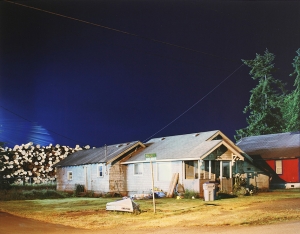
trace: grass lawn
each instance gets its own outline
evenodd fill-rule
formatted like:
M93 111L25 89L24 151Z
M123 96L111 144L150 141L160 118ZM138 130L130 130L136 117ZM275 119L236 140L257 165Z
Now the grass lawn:
M88 229L109 229L123 226L125 230L157 227L180 226L184 227L193 226L207 226L267 224L289 220L300 220L300 190L293 190L275 191L257 194L253 196L246 196L234 198L222 199L214 201L205 202L201 199L176 199L172 198L156 199L156 212L154 215L152 200L136 200L143 212L139 215L134 215L130 213L109 211L105 211L106 203L119 199L113 198L75 198L54 199L32 200L10 201L0 201L0 211L6 212L20 216L53 223Z

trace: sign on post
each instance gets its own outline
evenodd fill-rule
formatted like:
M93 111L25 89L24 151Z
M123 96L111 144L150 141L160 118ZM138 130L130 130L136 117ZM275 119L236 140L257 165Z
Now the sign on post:
M154 186L154 179L153 170L152 159L155 158L156 160L156 153L148 153L150 154L145 154L145 158L148 159L150 159L151 170L152 178L152 191L153 201L153 205L154 213L156 213L155 201Z
M153 158L156 158L156 153L148 153L150 154L145 154L145 158L147 159L151 158L149 159Z

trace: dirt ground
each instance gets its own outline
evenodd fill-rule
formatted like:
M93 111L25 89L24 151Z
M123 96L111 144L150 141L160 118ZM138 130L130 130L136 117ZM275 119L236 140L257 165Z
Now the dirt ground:
M35 233L54 234L61 234L65 233L80 234L86 234L107 233L111 234L124 233L137 234L154 233L158 234L175 233L202 233L241 233L239 234L257 232L271 234L278 233L298 233L300 226L300 218L297 220L268 225L254 226L220 226L216 227L208 226L191 226L193 227L176 226L164 228L159 227L135 230L127 230L125 226L120 226L114 229L106 230L101 229L95 230L78 229L71 227L57 224L53 224L15 216L6 213L0 212L0 233L37 234ZM300 199L287 199L280 202L258 203L251 209L270 210L275 212L281 210L287 210L290 212L299 211L300 207Z

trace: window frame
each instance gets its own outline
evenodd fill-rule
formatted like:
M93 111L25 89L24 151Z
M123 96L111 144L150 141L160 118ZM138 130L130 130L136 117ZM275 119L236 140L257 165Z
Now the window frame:
M142 176L143 174L143 163L134 163L133 168L133 175L136 176ZM135 170L138 169L138 171Z
M199 161L197 160L187 160L189 161L184 161L184 170L185 178L186 180L195 179L199 179ZM192 175L193 173L193 177L188 175L187 174L187 168L188 168L191 167L190 171L191 170L193 170Z
M104 165L102 164L97 164L97 177L102 177L100 178L104 177ZM101 167L101 171L100 169Z
M67 180L69 181L73 180L73 172L71 171L67 171Z
M283 166L282 168L283 164L282 160L275 160L275 170L276 174L281 175L283 174Z

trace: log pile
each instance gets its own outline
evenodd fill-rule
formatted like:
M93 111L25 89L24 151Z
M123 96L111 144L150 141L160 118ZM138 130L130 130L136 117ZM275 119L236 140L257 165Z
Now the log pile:
M87 149L91 148L89 146L81 147L77 144L75 148L71 148L67 146L53 145L51 144L47 146L34 145L31 142L27 144L17 145L12 148L5 147L5 148L0 147L0 171L4 178L10 179L17 183L31 183L35 184L46 183L50 183L56 180L55 166L54 168L53 165L59 162L63 159L67 157L71 154L80 150Z

